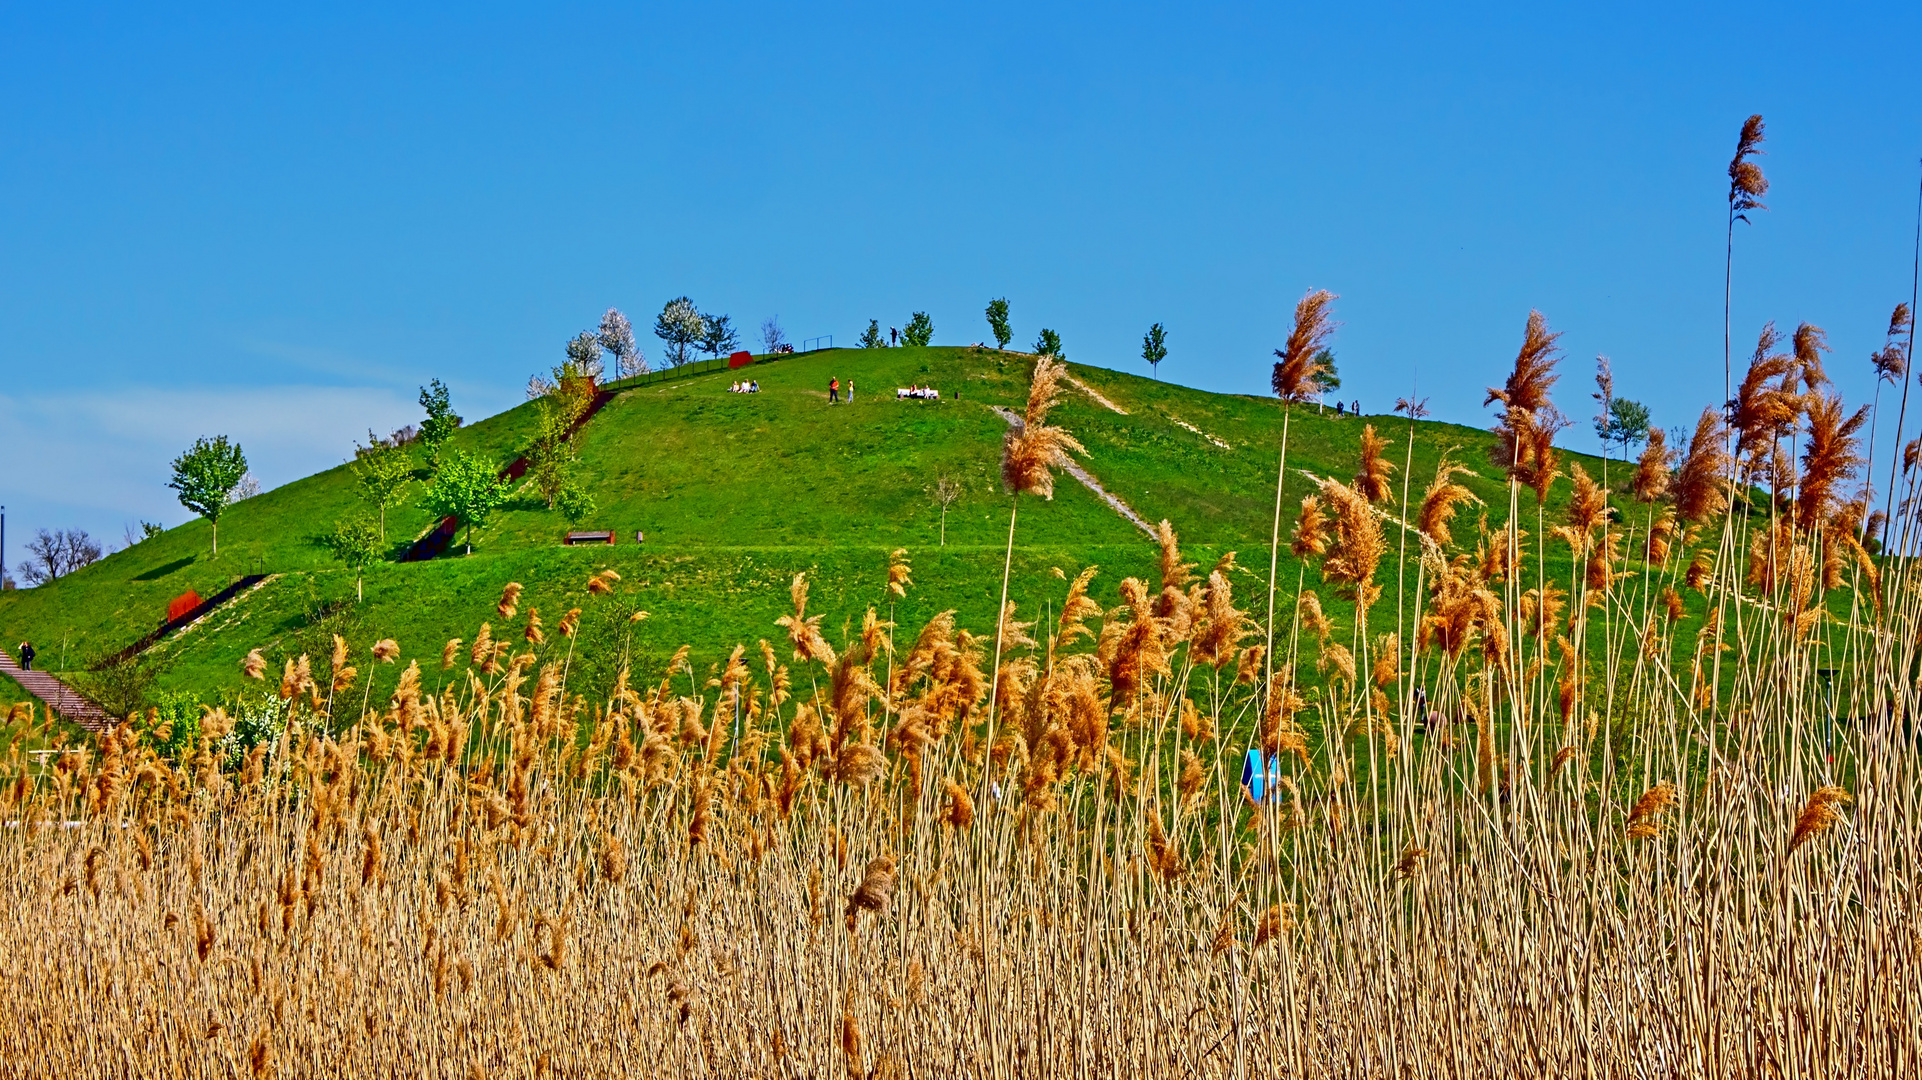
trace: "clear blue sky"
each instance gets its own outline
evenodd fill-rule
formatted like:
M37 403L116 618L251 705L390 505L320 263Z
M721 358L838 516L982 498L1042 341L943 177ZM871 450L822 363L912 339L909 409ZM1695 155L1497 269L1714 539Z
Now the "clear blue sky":
M1922 125L1921 6L1525 6L1443 15L1418 7L960 4L776 5L709 3L632 9L242 5L187 14L57 3L0 6L0 501L8 506L8 563L33 527L83 526L117 544L126 521L186 519L164 485L168 459L200 434L233 434L268 487L342 461L356 436L412 419L417 385L440 375L469 417L502 409L610 304L642 322L680 293L750 329L776 314L795 340L932 313L938 344L984 339L983 304L1005 294L1022 345L1044 325L1061 332L1070 359L1133 370L1149 322L1170 329L1164 377L1211 389L1261 393L1296 298L1313 286L1337 291L1343 393L1376 412L1419 384L1438 418L1483 425L1482 388L1503 378L1531 306L1564 333L1563 409L1586 418L1594 354L1613 357L1619 394L1649 402L1660 425L1682 424L1721 395L1724 170L1743 116L1766 114L1770 209L1737 235L1737 357L1765 319L1827 327L1843 392L1862 400L1890 307L1909 296ZM1563 441L1592 448L1585 423Z

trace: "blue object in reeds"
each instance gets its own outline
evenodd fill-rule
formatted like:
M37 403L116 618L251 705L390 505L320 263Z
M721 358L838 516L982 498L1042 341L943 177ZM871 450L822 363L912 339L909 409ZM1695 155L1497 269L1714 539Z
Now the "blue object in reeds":
M1245 757L1241 783L1256 803L1261 803L1278 785L1278 764L1275 756L1267 756L1264 763L1264 756L1258 748L1249 748Z

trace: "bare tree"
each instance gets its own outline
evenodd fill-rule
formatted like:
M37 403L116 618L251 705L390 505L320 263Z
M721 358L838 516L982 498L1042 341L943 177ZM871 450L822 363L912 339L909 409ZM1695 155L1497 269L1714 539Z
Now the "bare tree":
M963 494L963 487L950 476L944 474L939 477L929 490L933 501L939 506L941 513L940 524L940 546L945 546L945 516L949 509Z
M770 354L777 353L787 344L783 330L778 320L778 316L770 316L761 323L761 332L763 339L765 353Z
M30 559L18 565L19 577L33 587L51 581L98 561L104 555L101 546L83 529L50 531L42 528L26 546Z

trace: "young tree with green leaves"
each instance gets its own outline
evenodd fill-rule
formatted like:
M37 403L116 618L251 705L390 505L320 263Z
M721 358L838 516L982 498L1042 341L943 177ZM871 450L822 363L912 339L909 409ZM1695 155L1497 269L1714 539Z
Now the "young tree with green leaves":
M465 551L471 555L471 533L476 526L484 527L490 515L506 499L507 487L498 480L498 470L494 463L480 456L455 449L444 455L423 498L423 505L437 517L453 517L465 528Z
M528 453L529 467L528 474L549 509L560 508L572 520L577 521L593 510L593 504L579 476L579 457L568 436L572 426L568 405L559 390L537 405L539 417L535 441Z
M703 315L704 330L701 343L704 350L717 360L723 353L730 353L739 346L739 335L732 325L730 317L726 315Z
M362 581L365 566L373 561L383 540L372 521L363 516L340 521L332 532L323 537L323 543L336 560L350 567L356 574L356 601L364 599Z
M173 475L168 485L175 490L182 505L208 520L213 528L212 555L218 557L217 530L218 519L232 500L232 491L247 473L247 462L242 448L222 435L210 439L203 437L172 462Z
M1158 378L1158 364L1167 357L1165 330L1161 324L1155 322L1144 336L1142 352L1143 359L1149 363L1153 372Z
M1609 442L1621 442L1624 465L1630 446L1647 440L1651 426L1649 409L1641 403L1629 399L1613 398L1609 404L1606 425L1597 424L1605 446Z
M1318 366L1309 380L1318 399L1341 388L1342 383L1337 370L1335 354L1329 348L1323 348L1314 355L1314 361Z
M1053 330L1044 328L1040 332L1033 350L1038 355L1052 356L1065 362L1065 356L1062 350L1062 342L1060 336Z
M886 341L879 328L878 320L871 320L869 326L857 341L857 347L865 349L882 348L888 347Z
M930 317L924 312L915 312L902 332L902 343L907 346L926 347L931 343L934 328Z
M605 371L602 361L602 346L597 333L592 331L583 331L566 344L567 362L575 372L590 379L599 380Z
M377 510L380 540L384 543L384 515L387 507L400 504L402 491L412 476L412 456L405 448L370 434L369 445L355 447L355 460L350 466L358 492L363 500Z
M1598 412L1591 422L1604 451L1603 484L1607 485L1608 443L1622 442L1624 464L1629 445L1647 440L1650 428L1650 417L1647 407L1638 402L1614 397L1611 363L1606 356L1597 356L1596 389L1590 396L1598 403Z
M986 309L986 318L998 349L1005 350L1012 337L1010 325L1010 310L1008 302L1005 298L998 298L989 302Z
M427 414L421 425L418 438L426 449L430 463L438 462L441 448L446 441L462 424L463 418L453 412L448 389L437 377L421 389L418 401Z

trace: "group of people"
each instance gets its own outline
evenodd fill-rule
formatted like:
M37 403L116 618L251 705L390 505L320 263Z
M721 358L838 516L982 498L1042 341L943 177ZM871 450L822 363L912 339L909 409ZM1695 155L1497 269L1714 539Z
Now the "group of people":
M828 400L830 405L841 403L841 394L843 387L838 377L831 377L828 390ZM854 385L851 378L845 385L845 403L852 403L854 395Z
M733 383L729 388L729 393L759 393L758 380L752 380Z
M897 400L913 399L924 400L938 400L940 396L938 391L930 387L911 386L904 388L897 388Z
M1361 411L1359 405L1359 401L1356 400L1351 403L1337 401L1336 406L1337 417L1351 414L1357 416L1361 415Z

